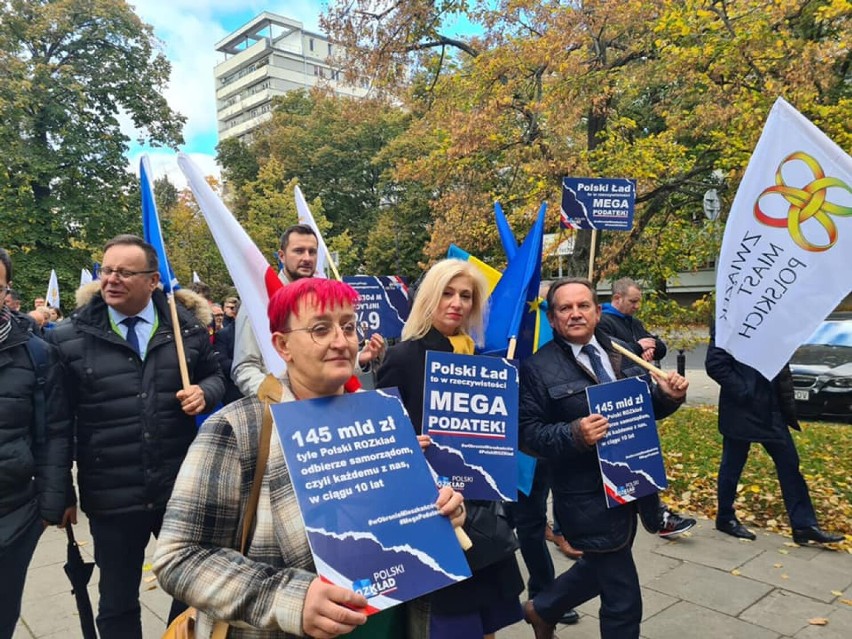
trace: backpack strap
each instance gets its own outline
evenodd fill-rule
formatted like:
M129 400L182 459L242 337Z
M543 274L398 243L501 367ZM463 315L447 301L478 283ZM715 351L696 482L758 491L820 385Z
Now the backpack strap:
M48 346L42 339L31 334L25 344L28 354L33 365L36 381L33 396L34 418L34 439L37 444L43 444L46 438L46 408L45 389L49 365Z

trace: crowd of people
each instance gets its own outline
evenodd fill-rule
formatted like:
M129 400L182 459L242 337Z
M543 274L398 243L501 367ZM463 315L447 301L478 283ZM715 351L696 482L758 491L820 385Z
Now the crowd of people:
M600 306L595 285L583 278L562 278L547 288L546 305L554 339L520 364L519 447L539 460L531 490L512 504L467 500L447 485L436 490L435 508L474 539L466 554L472 578L368 618L364 596L318 578L280 445L270 427L269 404L358 392L354 379L373 380L378 388L397 387L422 450L433 444L422 430L425 352L477 353L487 320L487 287L480 272L468 262L448 258L432 266L420 282L400 341L390 347L379 333L362 340L356 314L358 294L346 283L314 277L319 241L310 226L296 225L283 232L279 249L281 288L271 296L267 315L273 346L287 366L283 377L269 375L249 319L235 296L216 303L203 283L177 291L177 326L160 285L157 251L137 236L121 235L106 243L99 279L77 291L77 306L66 319L58 312L42 323L41 298L26 316L12 287L12 257L0 248L0 286L5 290L0 318L0 552L0 639L10 639L17 621L28 565L44 527L77 524L77 502L87 515L100 575L97 627L101 637L142 638L139 590L145 549L153 535L159 540L153 566L162 588L173 596L169 623L191 607L197 610L196 635L254 638L318 637L492 639L500 629L525 619L537 639L551 639L557 623L577 623L576 606L600 595L600 636L606 639L638 639L642 609L641 591L631 548L640 523L649 533L672 538L696 524L665 507L656 493L615 508L606 507L596 448L610 426L606 418L589 410L586 387L633 376L648 382L657 419L672 414L684 403L689 383L678 373L652 374L616 349L615 342L648 362L661 359L667 346L634 317L641 304L640 284L627 278L614 283L611 303ZM776 463L796 543L839 541L840 537L819 529L787 426L796 428L783 375L768 382L711 345L706 369L721 384L720 425L724 438L719 478L718 530L739 537L754 538L733 513L734 491L752 440L762 442ZM515 546L497 551L470 522L484 518L518 538ZM563 551L575 562L557 577L546 543L556 535L564 539ZM530 577L524 585L515 548L519 548ZM179 331L186 353L181 363L174 342ZM547 517L548 493L552 493L553 531Z

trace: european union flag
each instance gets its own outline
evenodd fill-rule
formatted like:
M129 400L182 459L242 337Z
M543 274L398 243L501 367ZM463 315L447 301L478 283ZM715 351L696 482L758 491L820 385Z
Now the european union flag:
M178 282L172 270L167 257L155 201L150 164L147 156L143 155L140 161L140 183L142 210L143 236L146 242L153 246L158 256L160 277L165 292L170 293L179 288Z

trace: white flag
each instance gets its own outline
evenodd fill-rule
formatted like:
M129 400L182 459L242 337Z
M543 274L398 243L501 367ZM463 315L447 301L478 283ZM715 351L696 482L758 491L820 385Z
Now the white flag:
M337 280L340 279L335 266L331 260L331 255L323 239L319 229L303 195L298 185L296 185L294 190L295 194L295 200L299 223L306 224L312 228L317 235L318 243L318 251L315 277L327 277L325 268L330 267Z
M772 379L824 318L845 298L852 288L852 158L784 100L779 98L773 106L734 200L725 231L717 271L716 294L716 344L738 360L760 371L768 379Z
M266 281L281 284L276 274L249 236L206 181L202 172L187 155L179 153L178 163L186 178L212 234L239 294L241 305L247 313L260 348L266 369L278 378L286 370L286 365L273 347L267 312L269 297Z
M93 276L89 269L83 268L82 270L81 268L80 285L81 287L90 283L93 281Z
M55 270L52 269L50 276L47 292L45 296L45 303L52 308L60 308L60 300L58 280Z

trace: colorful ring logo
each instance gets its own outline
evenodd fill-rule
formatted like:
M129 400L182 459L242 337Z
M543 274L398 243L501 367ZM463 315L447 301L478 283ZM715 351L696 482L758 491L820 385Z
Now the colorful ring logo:
M831 216L852 216L852 207L846 207L827 201L827 189L834 187L841 188L852 194L852 188L838 178L826 177L822 168L814 158L803 152L796 152L785 158L779 165L775 175L776 186L769 187L762 192L755 203L754 210L755 217L763 224L777 228L787 228L794 242L808 252L820 252L828 250L836 243L838 236L837 226ZM782 172L783 165L797 160L802 161L812 172L814 179L801 188L790 186L784 183ZM781 195L789 204L788 214L786 218L774 218L764 213L760 206L763 198L774 195ZM805 238L802 225L812 218L819 222L828 235L828 242L824 244L816 244Z

